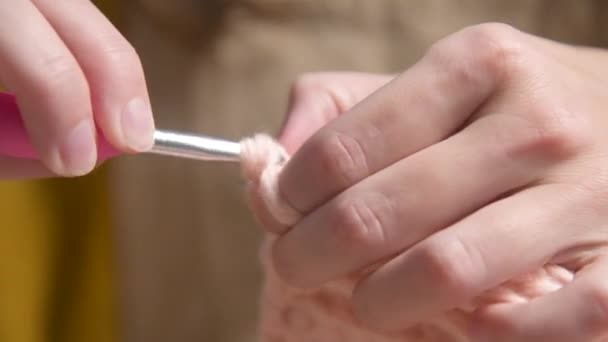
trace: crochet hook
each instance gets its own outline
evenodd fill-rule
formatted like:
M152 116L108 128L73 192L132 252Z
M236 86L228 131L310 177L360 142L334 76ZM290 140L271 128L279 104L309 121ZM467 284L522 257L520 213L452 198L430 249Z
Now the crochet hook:
M154 144L149 153L165 155L207 161L222 161L239 162L241 146L240 143L203 135L186 134L186 133L172 131L156 130L154 134Z
M174 131L156 130L154 134L154 145L148 153L185 158L207 161L219 161L238 162L240 158L240 143L204 135L192 134ZM9 93L0 93L0 156L31 159L38 159L37 154L30 142L22 121L15 97ZM98 146L98 160L105 160L122 154L115 149L99 133Z

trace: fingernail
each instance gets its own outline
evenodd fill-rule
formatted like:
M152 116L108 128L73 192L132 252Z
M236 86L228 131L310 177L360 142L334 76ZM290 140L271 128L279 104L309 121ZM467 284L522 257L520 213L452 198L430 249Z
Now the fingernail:
M97 154L95 139L95 128L90 120L85 119L78 123L66 137L60 148L60 157L63 168L63 175L68 176L80 176L89 173L95 166Z
M123 136L128 146L134 150L134 151L141 152L149 150L153 144L153 138L154 124L151 110L146 101L141 98L135 98L128 102L123 112L122 119L122 126Z

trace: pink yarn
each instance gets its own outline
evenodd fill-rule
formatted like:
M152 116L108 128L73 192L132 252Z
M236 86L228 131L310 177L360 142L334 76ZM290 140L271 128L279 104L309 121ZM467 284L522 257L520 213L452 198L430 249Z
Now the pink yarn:
M271 213L278 223L288 226L292 225L300 219L301 215L281 198L278 183L278 176L282 168L288 157L287 153L284 148L267 135L259 134L249 138L245 139L241 141L241 166L243 177L257 185L258 195L262 198L269 213Z
M558 289L573 280L574 274L561 266L549 264L538 270L514 279L486 292L468 305L450 311L426 323L411 327L393 335L384 335L371 331L358 321L350 307L350 295L357 279L347 278L334 281L312 290L305 290L289 287L277 276L269 259L269 246L276 237L269 233L262 250L262 261L266 277L261 303L260 341L265 342L395 342L468 341L466 334L467 323L471 312L481 305L503 302L525 302ZM278 143L265 134L242 140L242 172L245 179L257 185L257 194L264 202L265 210L281 224L292 227L303 216L284 201L279 190L278 178L283 166L288 161L288 155Z

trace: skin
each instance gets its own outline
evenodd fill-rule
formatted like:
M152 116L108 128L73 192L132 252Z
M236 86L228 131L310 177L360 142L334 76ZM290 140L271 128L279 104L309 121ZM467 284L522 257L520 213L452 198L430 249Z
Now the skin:
M5 158L0 160L0 176L7 178L49 176L47 175L80 176L89 172L97 165L96 128L116 148L124 152L141 152L151 148L154 124L142 69L138 55L130 44L89 0L13 0L0 2L0 83L16 94L26 128L31 140L41 157L41 163Z
M508 279L552 261L577 272L575 281L558 291L524 304L496 304L479 309L470 331L474 341L590 341L605 338L608 332L608 228L605 223L608 210L607 102L608 52L548 42L503 25L485 24L460 31L435 44L416 65L397 76L334 73L306 75L293 88L290 111L279 140L294 154L280 178L283 197L306 216L294 227L282 227L262 213L260 219L268 229L280 235L275 244L273 258L280 276L295 287L313 287L382 261L380 268L359 282L352 299L357 314L373 328L391 332L447 310ZM111 144L125 152L142 152L151 146L154 125L140 61L132 47L88 0L14 0L0 5L0 82L17 95L26 128L43 161L37 162L0 158L1 177L78 176L89 172L96 166L95 125Z
M467 302L489 288L548 263L557 263L577 273L574 281L563 288L526 303L487 305L476 312L469 332L473 341L596 341L608 337L608 139L608 52L547 41L501 24L485 24L464 29L434 44L418 63L396 76L344 73L307 74L293 86L289 112L279 139L293 155L278 180L283 198L305 216L294 227L281 227L262 211L259 217L266 229L279 235L273 247L273 261L280 276L290 285L309 289L379 262L381 267L358 283L351 300L360 319L376 330L389 331L399 330Z

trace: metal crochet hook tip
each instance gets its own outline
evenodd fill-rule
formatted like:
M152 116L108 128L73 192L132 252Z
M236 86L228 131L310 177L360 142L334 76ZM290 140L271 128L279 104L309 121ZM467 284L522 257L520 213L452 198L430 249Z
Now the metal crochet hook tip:
M154 144L149 153L206 161L215 161L240 162L240 143L202 135L189 134L180 132L161 130L156 130L154 134Z

